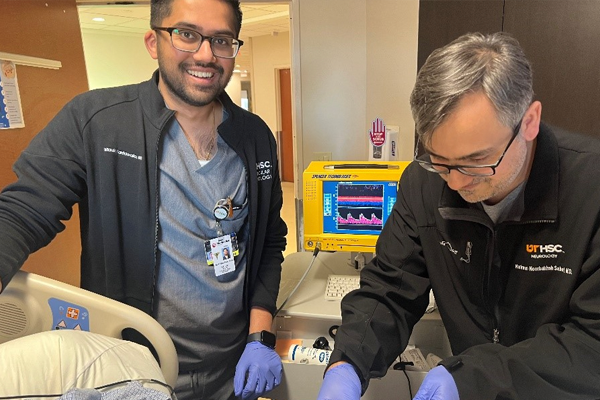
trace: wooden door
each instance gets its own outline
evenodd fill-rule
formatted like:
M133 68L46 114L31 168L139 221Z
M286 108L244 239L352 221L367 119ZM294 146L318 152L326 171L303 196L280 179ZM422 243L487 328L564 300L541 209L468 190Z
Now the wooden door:
M546 122L574 131L590 135L600 136L600 119L597 111L600 104L600 53L597 49L597 43L600 36L600 9L598 0L559 1L537 0L489 0L481 1L459 0L420 0L418 67L422 66L431 51L446 44L464 33L477 31L487 33L502 31L512 34L520 43L533 67L535 99L540 100L543 106L542 119Z
M489 33L502 31L504 0L489 0L483 1L461 0L421 0L419 7L418 61L418 69L422 66L429 55L432 51L447 44L462 35L469 32L476 32Z
M88 86L78 13L75 0L18 1L0 0L0 13L2 20L0 27L0 51L61 61L62 67L57 70L17 65L17 75L25 128L0 130L0 189L15 181L16 177L12 171L12 164L37 133L45 126L64 105L76 95L88 90ZM75 285L80 283L80 258L81 250L79 230L79 216L76 208L71 219L65 222L66 228L48 245L30 256L23 266L24 270L32 272Z
M546 122L572 131L600 137L600 119L597 114L600 104L600 53L598 49L598 41L600 37L600 2L596 0L561 1L529 0L506 0L504 30L510 33L518 39L532 65L533 70L535 99L542 101L542 119Z

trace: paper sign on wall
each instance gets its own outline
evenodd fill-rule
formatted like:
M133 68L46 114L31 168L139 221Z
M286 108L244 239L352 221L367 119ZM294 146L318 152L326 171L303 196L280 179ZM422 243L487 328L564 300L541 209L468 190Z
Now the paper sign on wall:
M385 125L382 119L378 118L372 122L372 128L369 132L369 137L371 142L373 146L380 147L384 145L386 140L386 134Z
M377 118L372 121L371 129L369 131L369 140L371 145L369 151L369 161L390 161L399 160L398 148L399 132L399 126L386 125L381 118Z
M16 66L12 61L4 60L0 60L0 129L22 128L25 126L23 117L17 78Z
M369 131L369 139L372 145L372 148L369 154L369 159L374 160L381 160L383 155L383 147L386 142L386 129L385 124L382 119L376 118L372 123L372 127Z

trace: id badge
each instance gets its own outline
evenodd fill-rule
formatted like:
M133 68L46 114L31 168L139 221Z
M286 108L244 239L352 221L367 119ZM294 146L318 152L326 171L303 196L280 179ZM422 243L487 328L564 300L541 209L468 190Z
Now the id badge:
M206 240L204 244L205 248L205 252L207 263L207 265L212 266L214 265L212 249L211 242L210 240ZM231 247L233 256L236 257L239 255L239 245L236 233L234 231L229 235L231 239Z
M239 254L239 249L237 243L237 236L233 242L232 239L232 235L225 235L205 241L205 249L207 261L207 264L213 266L215 270L215 275L220 276L235 271L235 255Z

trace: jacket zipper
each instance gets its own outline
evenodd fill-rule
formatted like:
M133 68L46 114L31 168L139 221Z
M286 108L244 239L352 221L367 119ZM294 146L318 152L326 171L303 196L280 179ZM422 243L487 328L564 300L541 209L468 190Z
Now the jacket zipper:
M494 344L500 343L499 315L498 305L497 303L494 307L493 325L492 334L492 340ZM545 219L536 220L522 221L515 222L512 224L519 225L531 224L546 223L553 223L557 221L553 220ZM492 236L494 248L496 243L496 231L494 227L492 230L493 235ZM492 259L492 263L490 263L490 270L493 262L493 251L491 255Z
M498 308L498 304L493 304L493 311L491 308L492 305L488 303L491 300L490 295L490 283L491 271L493 267L494 258L496 243L496 231L495 227L490 227L491 235L491 246L490 250L487 272L484 276L484 283L483 291L484 299L487 304L487 308L491 314L492 320L492 342L495 344L499 343L500 332L499 327Z
M160 132L156 142L156 152L155 161L156 165L154 178L155 182L155 218L154 241L154 257L153 280L153 284L150 308L150 314L154 315L154 305L156 290L158 267L157 263L158 245L159 215L159 165L160 143L164 129L175 113L173 111L170 116L166 119L160 128Z
M498 304L495 304L494 307L493 329L492 334L492 340L494 344L499 344L500 342L500 331L499 324L500 316Z
M495 304L494 307L493 323L492 336L492 342L495 344L499 344L500 340L499 315L498 304ZM492 267L494 254L496 243L496 229L492 227L492 240L493 248L490 256L492 261L490 262L488 272L490 271ZM523 224L546 223L552 223L556 221L552 220L533 220L531 221L520 221L515 224L523 225ZM489 276L486 280L486 284L489 290Z

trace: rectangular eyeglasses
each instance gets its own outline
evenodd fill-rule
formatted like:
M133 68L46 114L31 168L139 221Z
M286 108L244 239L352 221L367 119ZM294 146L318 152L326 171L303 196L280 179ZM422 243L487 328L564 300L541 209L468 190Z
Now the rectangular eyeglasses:
M171 39L171 43L174 48L181 51L193 53L197 52L205 40L209 40L211 51L215 57L231 59L235 58L240 48L243 44L243 41L235 38L224 36L206 36L196 31L187 28L169 27L154 27L151 29L158 31L164 31L169 33Z
M522 121L522 118L514 128L512 136L505 149L496 163L483 165L450 165L439 163L434 163L430 161L430 155L426 153L414 159L422 167L427 171L439 174L449 174L453 169L465 175L472 176L491 176L496 173L496 169L499 165L516 137L519 134Z

